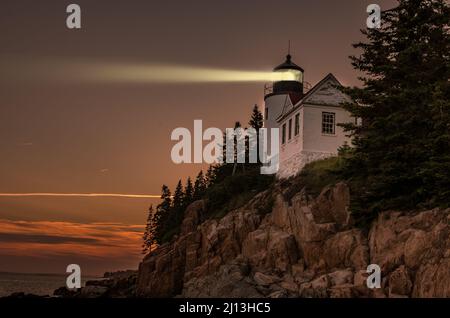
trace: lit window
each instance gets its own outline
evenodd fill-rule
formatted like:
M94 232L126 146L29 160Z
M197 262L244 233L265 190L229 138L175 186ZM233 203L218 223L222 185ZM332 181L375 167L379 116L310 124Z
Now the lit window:
M292 137L292 119L289 120L288 131L288 139L290 140Z
M282 144L285 144L286 140L286 124L283 124L282 129Z
M295 116L295 136L297 136L299 134L300 130L300 115L298 112Z
M334 135L335 133L335 113L326 112L322 112L322 133L325 134L329 134Z

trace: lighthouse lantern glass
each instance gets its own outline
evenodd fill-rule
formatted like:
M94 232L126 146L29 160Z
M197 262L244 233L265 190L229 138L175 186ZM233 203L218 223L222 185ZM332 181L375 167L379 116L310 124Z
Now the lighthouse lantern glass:
M303 74L300 70L290 69L280 69L275 71L275 81L293 81L302 82L303 80Z

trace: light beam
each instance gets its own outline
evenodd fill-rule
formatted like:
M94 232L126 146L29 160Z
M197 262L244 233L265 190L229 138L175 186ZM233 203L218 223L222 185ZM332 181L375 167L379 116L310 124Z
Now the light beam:
M198 66L175 65L156 63L135 63L98 61L86 59L80 59L64 60L56 58L50 59L30 59L12 57L3 59L1 78L5 80L44 80L75 81L101 83L204 83L256 82L271 82L285 80L296 80L298 75L290 70L273 72L269 71L243 70L214 68Z

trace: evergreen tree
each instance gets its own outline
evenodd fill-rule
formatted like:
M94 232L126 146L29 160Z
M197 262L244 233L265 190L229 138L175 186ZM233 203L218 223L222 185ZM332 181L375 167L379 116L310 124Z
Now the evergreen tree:
M184 207L187 207L193 200L194 189L192 183L191 179L192 178L188 177L185 188L184 199Z
M159 206L163 209L167 211L171 208L172 204L172 197L170 189L165 185L163 185L162 188L162 192L161 197L162 201Z
M238 143L239 145L243 140L245 144L245 145L244 149L239 152L240 155L244 150L244 160L246 160L246 156L247 152L246 150L247 146L247 141L245 140L245 136L241 135L235 135L234 138L234 150L233 148L234 154L234 160L232 174L233 175L235 174L238 166ZM242 128L241 124L238 120L235 124L234 129ZM245 171L245 163L239 163L239 164L242 168L243 171Z
M184 195L183 188L181 180L179 180L174 193L173 200L172 208L170 212L171 215L170 226L171 229L176 228L182 221L182 217L184 213Z
M168 223L170 220L170 214L172 206L172 199L170 189L166 185L162 185L162 192L161 196L162 202L157 206L154 219L155 230L154 231L155 235L154 236L155 241L160 245L164 236L169 229Z
M424 181L424 191L429 200L429 206L433 206L450 207L450 114L450 88L448 82L437 84L434 91L434 99L431 105L433 114L431 120L433 128L429 135L431 141L429 147L429 159L423 167L421 171Z
M249 121L249 125L256 130L257 133L259 132L260 128L264 127L263 126L263 116L261 112L259 111L258 106L256 103L253 108L251 117ZM259 134L257 134L257 140L256 148L257 154L257 162L260 163L259 156L260 142L259 138Z
M253 108L251 117L249 121L249 125L255 129L256 131L260 131L258 130L263 127L263 116L259 109L257 104L255 104Z
M148 211L148 214L145 228L143 236L142 253L146 254L151 251L151 249L152 245L157 242L155 242L155 222L153 206L151 205Z
M177 184L174 194L173 199L173 207L176 209L180 209L181 207L182 209L184 196L182 183L181 179L180 179Z
M362 55L351 57L354 68L365 73L362 88L343 89L356 102L343 105L357 118L362 118L362 124L349 123L342 126L354 136L352 154L346 161L344 175L351 180L353 195L352 207L358 221L366 221L375 215L377 211L394 208L410 209L422 204L436 204L449 205L449 181L448 172L450 167L449 106L449 37L448 24L450 20L449 5L443 0L400 0L397 7L382 13L382 25L380 29L370 29L361 31L368 39L367 43L358 43L353 46L362 50Z
M216 179L215 167L212 165L210 165L207 171L205 178L206 188L208 188L212 186L215 183Z
M204 177L203 172L201 169L200 172L198 174L194 183L193 198L193 200L198 200L202 198L205 193L206 189L206 181Z

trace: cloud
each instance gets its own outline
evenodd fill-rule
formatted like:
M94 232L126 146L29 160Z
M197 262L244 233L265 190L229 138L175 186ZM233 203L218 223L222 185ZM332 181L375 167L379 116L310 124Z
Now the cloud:
M33 243L59 244L66 243L96 243L99 241L93 238L83 237L54 236L53 235L27 234L4 233L0 233L0 239L3 243L10 242Z
M0 193L0 197L46 197L103 197L108 197L129 198L160 198L160 195L152 194L130 194L108 193L58 193L36 192L31 193Z
M67 258L80 257L95 259L136 259L136 263L140 258L140 250L142 242L143 225L133 225L118 223L83 223L48 221L17 221L0 219L0 255L21 256L47 258L63 257Z
M34 144L31 142L23 142L18 145L22 146L31 146Z

